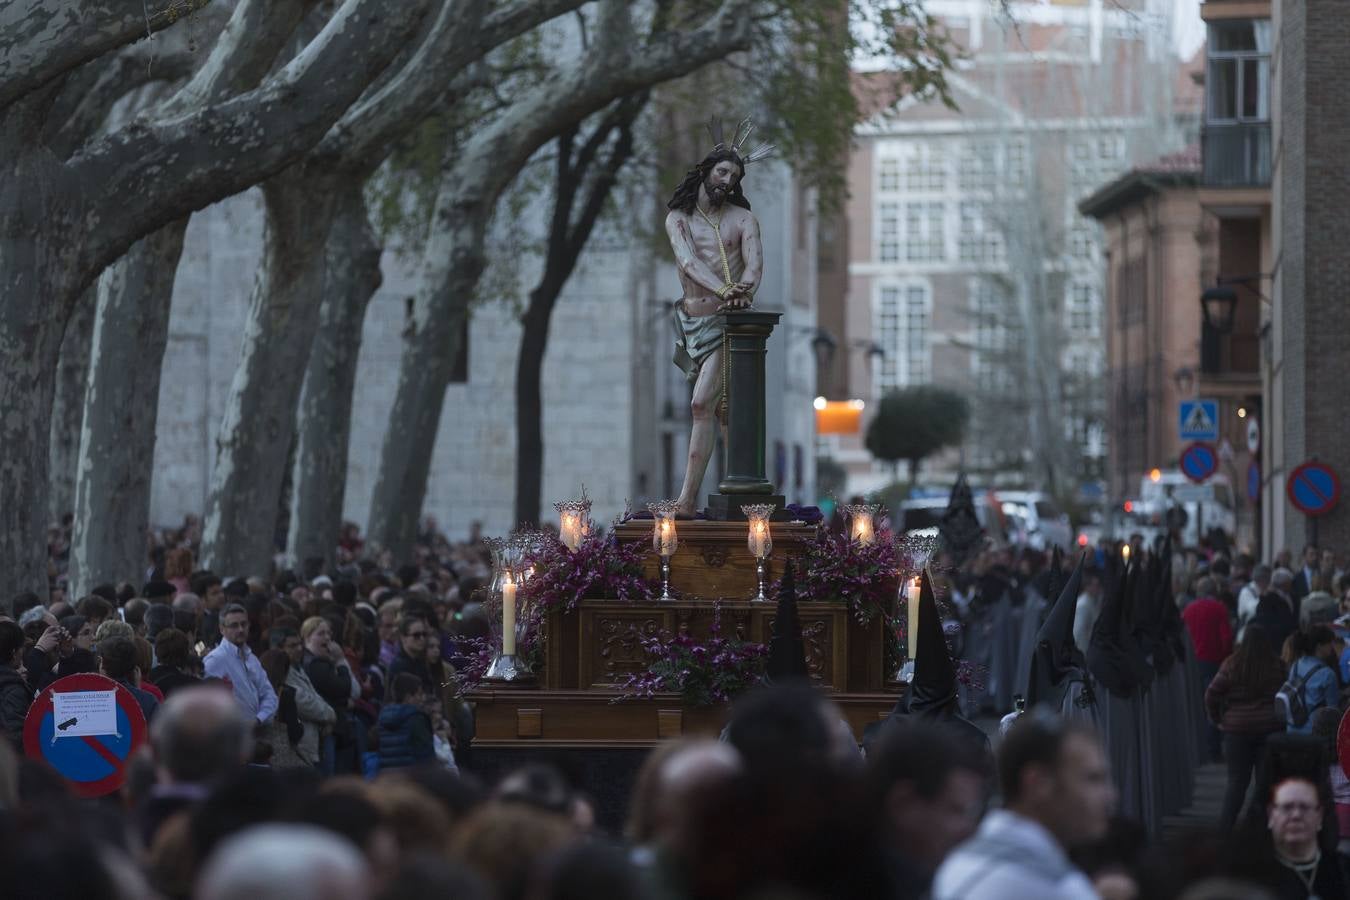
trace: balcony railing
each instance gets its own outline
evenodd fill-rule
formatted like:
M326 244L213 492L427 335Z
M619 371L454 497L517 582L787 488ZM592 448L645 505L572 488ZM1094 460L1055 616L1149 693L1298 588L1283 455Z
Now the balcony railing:
M1271 132L1269 123L1237 123L1233 124L1205 124L1203 132L1203 184L1208 187L1268 187L1271 179Z

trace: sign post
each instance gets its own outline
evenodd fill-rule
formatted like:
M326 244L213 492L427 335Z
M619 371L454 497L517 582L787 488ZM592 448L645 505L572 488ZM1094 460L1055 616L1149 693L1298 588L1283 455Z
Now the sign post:
M127 688L102 675L83 673L61 678L39 694L31 706L24 723L24 752L29 758L44 760L66 779L74 793L83 797L97 797L116 791L124 783L129 759L146 741L147 725L139 703Z

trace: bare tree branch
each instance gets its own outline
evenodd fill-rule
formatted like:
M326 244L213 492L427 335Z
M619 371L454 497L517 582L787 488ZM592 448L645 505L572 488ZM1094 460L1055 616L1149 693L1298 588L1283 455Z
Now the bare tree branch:
M463 0L445 4L422 45L401 72L375 93L359 102L324 139L314 155L318 158L342 156L348 168L370 169L384 158L391 143L432 112L437 101L464 68L498 46L563 13L581 6L586 0L520 0L486 17L487 0Z
M125 47L108 58L92 61L70 75L48 114L48 126L43 140L58 158L66 159L93 136L104 123L115 101L149 83L182 81L191 75L196 58L183 41L170 49L154 47L147 41Z
M139 237L192 211L258 183L290 165L314 144L399 50L427 12L427 0L389 4L380 0L348 0L297 58L257 89L183 117L155 122L135 122L73 157L65 173L72 182L98 191L87 207L88 236L78 259L77 280L87 280L119 256Z
M89 61L159 31L207 4L210 0L8 0L0 6L0 109L7 107L17 99Z
M255 88L265 76L303 17L317 5L318 0L242 0L234 11L207 59L193 77L159 112L165 116L177 116L226 99L237 93Z

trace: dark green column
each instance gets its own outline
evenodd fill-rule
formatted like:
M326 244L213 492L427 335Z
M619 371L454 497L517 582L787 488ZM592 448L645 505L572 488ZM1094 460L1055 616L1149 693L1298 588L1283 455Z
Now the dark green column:
M768 338L783 314L754 310L727 311L719 316L724 329L726 357L723 362L727 386L728 417L725 448L725 476L719 484L719 493L709 497L709 512L715 519L741 519L740 503L774 503L781 507L784 501L766 475L766 392L765 358Z

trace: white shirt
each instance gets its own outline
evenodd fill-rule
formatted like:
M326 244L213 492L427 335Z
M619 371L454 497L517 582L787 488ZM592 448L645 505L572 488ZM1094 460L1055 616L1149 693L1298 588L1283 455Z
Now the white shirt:
M262 723L272 718L278 708L278 698L257 658L248 646L238 647L223 639L203 660L206 676L227 679L231 684L236 700L247 713Z
M1069 861L1063 849L1050 833L1037 822L1007 810L992 810L985 818L975 836L957 848L944 862L934 877L932 900L1097 900L1098 896L1087 877Z

